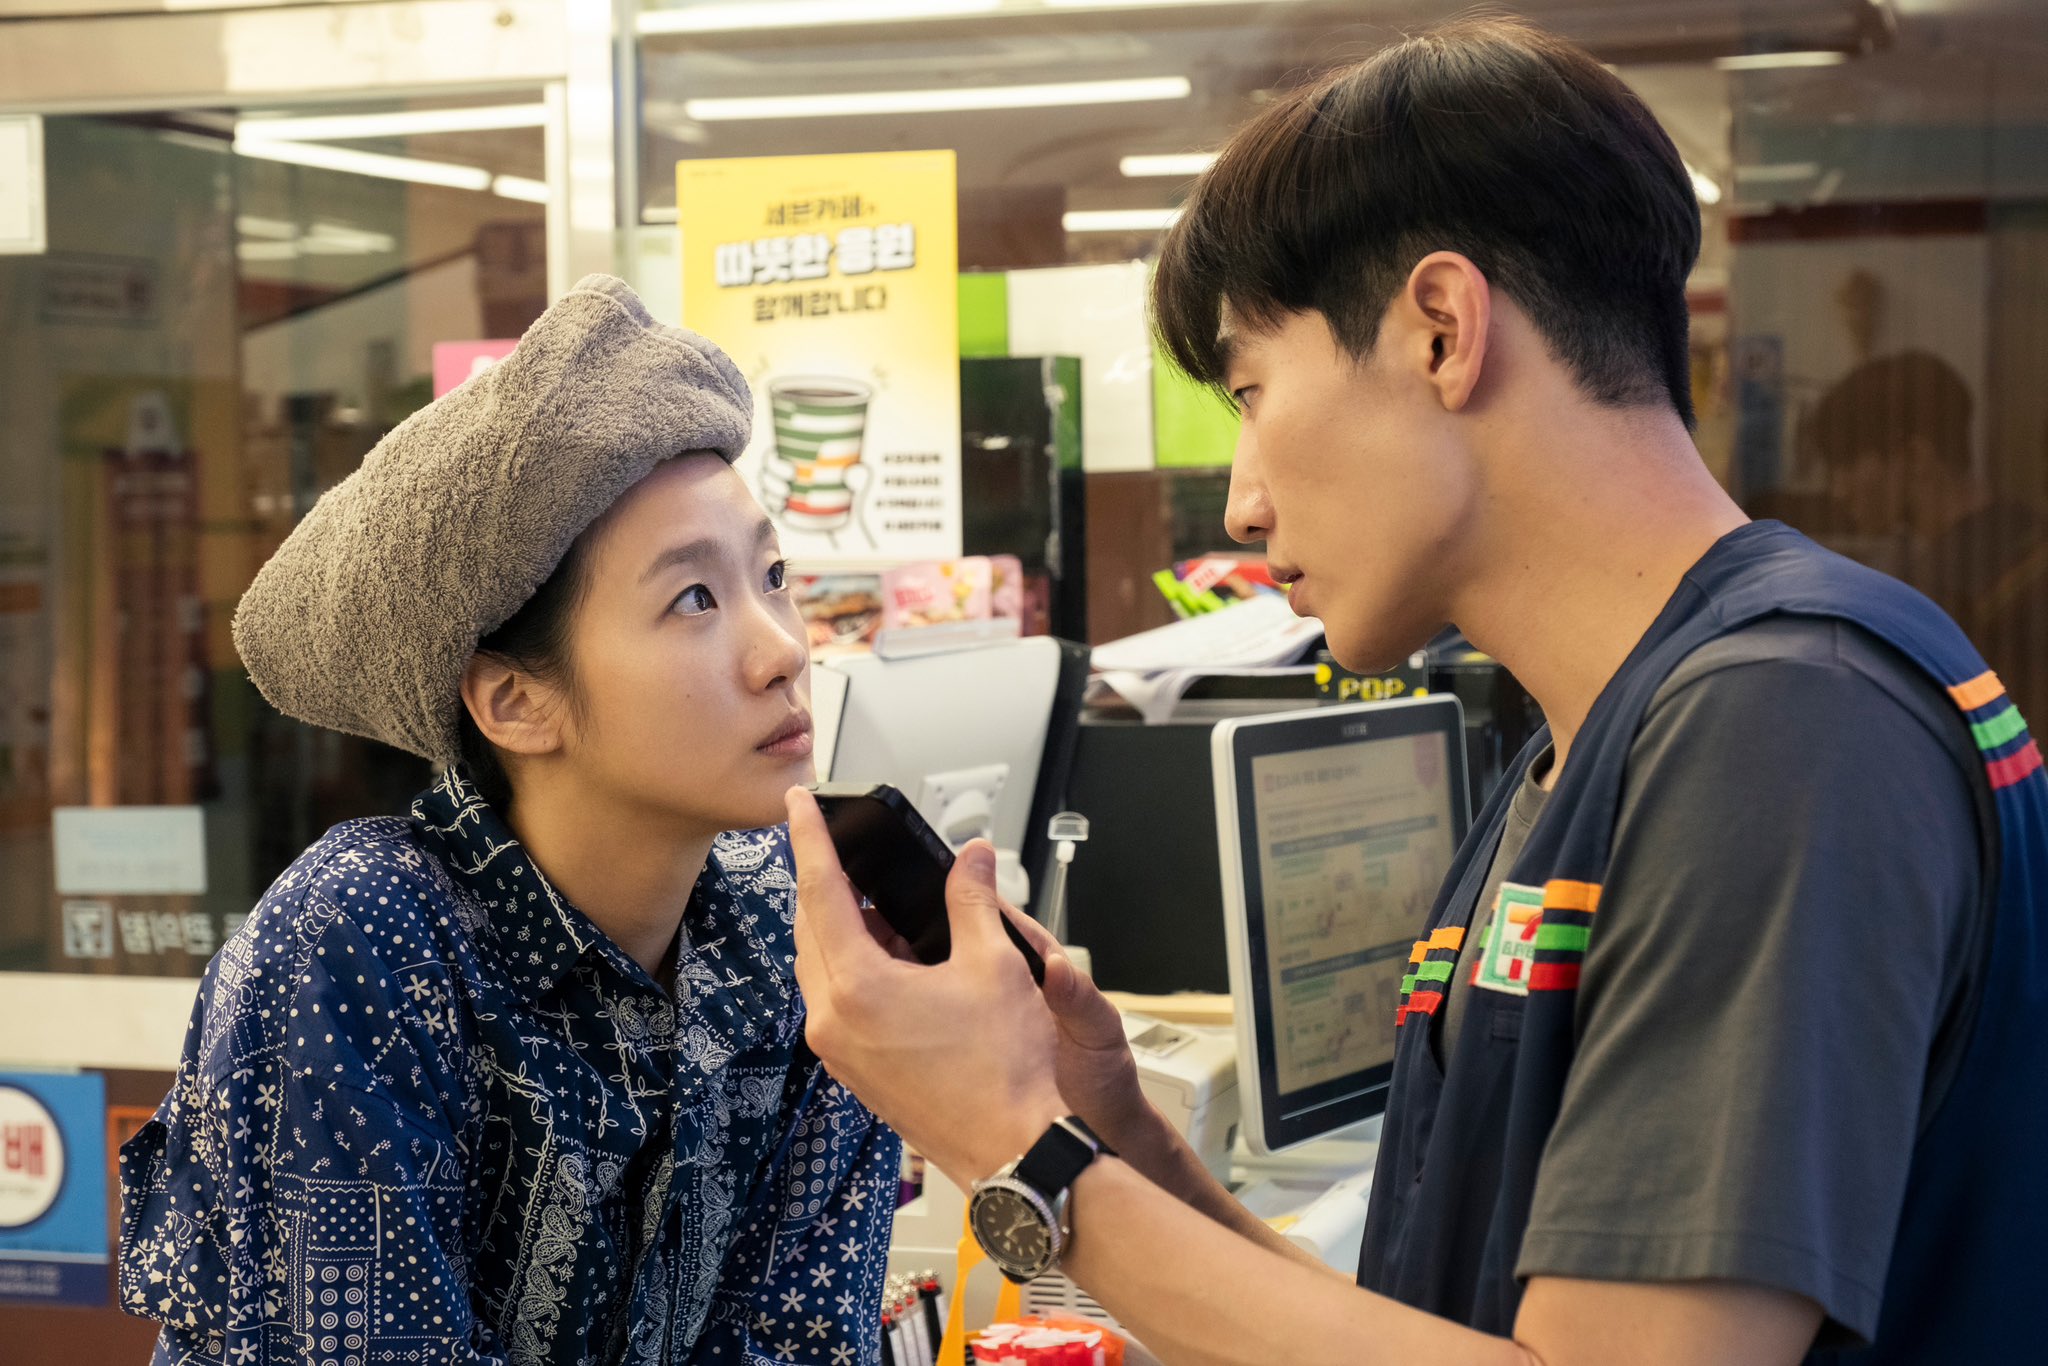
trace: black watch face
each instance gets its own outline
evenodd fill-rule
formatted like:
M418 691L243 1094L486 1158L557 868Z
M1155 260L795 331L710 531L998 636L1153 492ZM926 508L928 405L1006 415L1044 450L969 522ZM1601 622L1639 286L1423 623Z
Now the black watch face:
M969 1215L976 1238L985 1251L1006 1269L1033 1275L1052 1262L1052 1233L1040 1212L1028 1201L1014 1192L997 1186L976 1193Z

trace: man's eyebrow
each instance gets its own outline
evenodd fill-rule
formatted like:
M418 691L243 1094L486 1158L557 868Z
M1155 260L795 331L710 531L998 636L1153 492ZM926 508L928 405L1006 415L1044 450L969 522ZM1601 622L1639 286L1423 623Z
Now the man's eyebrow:
M1227 378L1241 351L1241 336L1225 323L1220 325L1214 343L1214 354L1218 379Z

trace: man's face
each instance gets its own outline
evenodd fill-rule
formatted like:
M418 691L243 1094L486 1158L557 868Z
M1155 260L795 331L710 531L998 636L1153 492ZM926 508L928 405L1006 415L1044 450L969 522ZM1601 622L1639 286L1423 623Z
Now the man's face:
M620 499L598 525L570 641L577 707L566 732L564 753L582 788L600 799L706 830L762 827L782 820L782 795L790 785L812 781L806 633L785 579L775 532L739 477L715 455L698 453L667 461Z
M1276 576L1292 579L1295 611L1322 619L1332 654L1349 669L1375 670L1393 666L1427 642L1448 619L1461 533L1473 514L1477 486L1469 456L1453 441L1423 363L1402 353L1415 339L1384 337L1363 362L1345 353L1320 312L1294 313L1270 328L1252 330L1233 319L1225 307L1224 333L1230 343L1226 380L1243 413L1226 521L1239 542L1265 541Z

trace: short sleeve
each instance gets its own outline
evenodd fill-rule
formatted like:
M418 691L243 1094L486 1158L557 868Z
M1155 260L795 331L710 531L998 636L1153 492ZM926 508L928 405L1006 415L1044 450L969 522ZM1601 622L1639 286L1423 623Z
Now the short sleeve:
M1976 795L1938 725L1961 723L1905 701L1828 650L1822 658L1764 659L1706 673L1655 704L1633 750L1606 883L1578 994L1579 1047L1539 1175L1517 1273L1637 1281L1730 1279L1791 1291L1822 1306L1824 1342L1867 1341L1874 1332L1941 1018L1968 920L1982 915Z

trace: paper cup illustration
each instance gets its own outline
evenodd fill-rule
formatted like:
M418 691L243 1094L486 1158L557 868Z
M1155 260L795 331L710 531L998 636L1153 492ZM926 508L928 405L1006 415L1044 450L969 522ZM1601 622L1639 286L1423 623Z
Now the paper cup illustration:
M835 377L806 376L775 379L768 384L774 429L774 448L763 463L762 496L770 514L792 529L830 533L845 527L853 520L857 493L856 476L868 473L861 465L868 410L874 390L863 382Z

